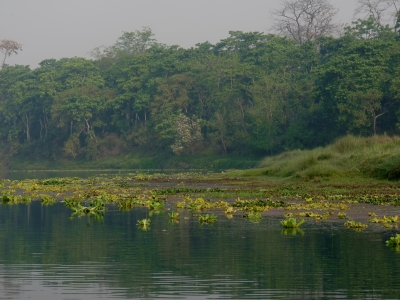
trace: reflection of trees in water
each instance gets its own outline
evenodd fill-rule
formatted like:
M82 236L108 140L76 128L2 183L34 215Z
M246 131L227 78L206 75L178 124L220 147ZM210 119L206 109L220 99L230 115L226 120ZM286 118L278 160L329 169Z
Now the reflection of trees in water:
M372 243L371 240L382 240L381 233L356 233L341 226L329 228L322 223L317 226L322 229L316 230L307 223L303 225L304 235L282 235L279 220L265 217L259 224L253 224L242 218L234 217L231 221L220 217L214 226L200 226L195 219L184 219L187 212L183 212L181 222L177 224L171 224L166 213L152 216L152 229L146 233L136 227L137 220L146 218L147 209L136 209L129 212L117 212L111 207L105 217L104 224L93 223L87 228L85 218L69 221L70 211L61 204L43 207L37 201L28 205L0 206L0 256L5 264L10 265L10 270L3 268L1 273L14 272L13 265L18 263L35 264L47 278L70 278L64 282L72 287L76 284L87 284L91 287L99 285L115 289L124 288L127 297L149 297L168 291L194 292L200 294L225 293L237 298L244 298L256 292L286 293L287 298L297 299L303 295L310 295L316 299L328 297L330 292L341 290L346 298L365 298L368 289L383 291L374 297L396 298L397 278L394 274L400 268L400 260L394 251L390 252L383 243ZM10 292L17 291L21 287L16 279L4 280L0 284L7 285ZM75 276L83 282L70 281ZM33 253L43 253L36 257Z
M4 299L19 299L18 295L21 295L21 290L23 289L23 285L13 278L8 278L5 276L0 276L0 291L1 291L0 295L4 297ZM8 268L4 267L0 267L0 274L2 274L6 273Z

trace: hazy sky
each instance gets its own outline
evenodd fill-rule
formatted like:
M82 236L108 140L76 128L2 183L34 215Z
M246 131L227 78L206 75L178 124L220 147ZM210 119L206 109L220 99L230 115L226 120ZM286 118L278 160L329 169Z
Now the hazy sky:
M228 32L232 30L269 32L271 21L270 11L279 6L280 1L260 0L0 0L0 39L12 39L23 45L23 51L6 59L8 64L30 65L34 69L43 59L80 56L89 57L88 52L99 45L111 45L121 36L123 31L130 31L141 30L143 26L149 26L155 34L156 41L170 45L178 45L187 49L198 43L208 41L213 44L229 36ZM331 0L330 2L339 9L338 20L342 23L348 23L352 21L355 5L355 0Z

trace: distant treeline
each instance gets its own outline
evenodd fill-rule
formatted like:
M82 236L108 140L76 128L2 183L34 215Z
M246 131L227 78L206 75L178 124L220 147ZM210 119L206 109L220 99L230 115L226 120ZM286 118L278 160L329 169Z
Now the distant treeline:
M206 42L189 49L157 43L149 27L133 32L125 32L113 46L96 48L92 53L93 60L75 57L57 60L51 59L41 62L39 68L32 70L27 66L5 66L0 72L0 131L1 151L8 157L17 155L40 159L80 158L94 159L136 149L143 151L160 151L178 155L194 153L235 153L263 155L280 152L287 149L308 148L326 144L348 133L367 136L377 133L398 134L400 129L400 37L395 28L379 25L371 19L354 22L339 38L321 36L317 40L300 43L290 38L256 32L230 32L230 36L214 45Z

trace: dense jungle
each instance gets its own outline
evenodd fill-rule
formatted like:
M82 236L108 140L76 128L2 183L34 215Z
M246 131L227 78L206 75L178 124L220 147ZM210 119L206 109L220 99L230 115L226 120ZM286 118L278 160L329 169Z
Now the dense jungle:
M78 57L43 60L35 70L28 66L3 64L0 74L0 129L1 159L5 168L13 161L40 161L59 162L92 161L134 153L168 158L201 155L223 155L255 159L247 166L252 166L263 157L295 149L309 149L326 145L345 135L365 136L382 135L394 136L400 131L400 39L396 26L382 25L372 17L360 19L345 27L339 36L323 35L305 40L297 40L286 36L256 32L230 31L228 37L215 44L203 42L190 49L158 43L149 26L133 32L124 32L113 45L99 47L91 51L91 59Z

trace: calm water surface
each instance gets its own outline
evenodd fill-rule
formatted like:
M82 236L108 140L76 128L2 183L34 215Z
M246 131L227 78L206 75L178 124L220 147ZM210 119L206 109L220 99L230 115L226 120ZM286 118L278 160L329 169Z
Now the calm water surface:
M314 224L306 222L302 227L305 232L283 232L278 219L272 217L264 218L259 224L255 224L236 216L231 221L220 215L214 226L201 225L187 213L178 225L170 223L167 213L152 216L151 230L146 232L137 228L136 223L147 215L147 209L136 209L129 212L121 212L115 207L109 205L103 224L86 217L70 219L71 211L60 203L50 206L44 206L38 201L27 205L0 205L0 299L262 299L400 299L400 254L385 246L384 242L393 232L367 230L359 233L346 228L339 222Z
M41 179L61 177L75 177L86 178L94 176L105 175L111 176L114 175L125 176L138 173L151 174L155 174L159 173L166 174L172 174L192 172L200 173L221 172L222 170L215 169L211 171L203 169L187 169L183 170L173 169L124 169L112 170L107 170L40 170L24 170L4 171L0 171L0 179L20 180L27 179Z

